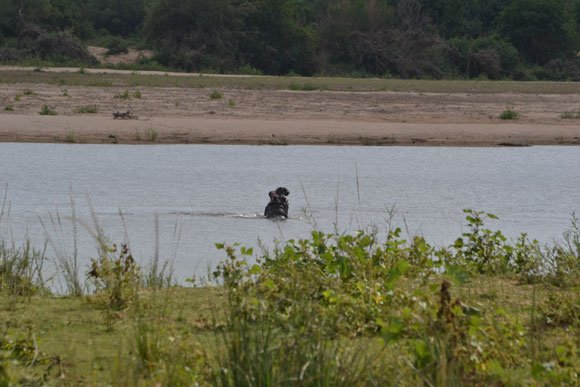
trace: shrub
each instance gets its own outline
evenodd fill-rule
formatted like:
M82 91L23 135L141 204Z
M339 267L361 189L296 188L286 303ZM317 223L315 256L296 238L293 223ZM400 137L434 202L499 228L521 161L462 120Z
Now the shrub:
M213 90L209 95L210 99L214 100L215 99L221 99L223 98L223 94L216 90Z
M518 112L511 109L506 109L501 113L499 117L503 120L513 120L518 119L520 115Z
M38 114L41 115L57 115L58 113L52 108L46 105L43 105L42 109L40 110Z
M6 246L4 242L0 242L0 293L12 297L29 296L46 289L42 276L42 271L45 257L44 252L34 249L30 243L26 243L21 249L10 248Z
M116 37L111 37L105 44L106 49L107 47L106 55L114 55L128 53L128 46L127 42L120 38L115 36Z
M88 279L92 284L97 294L104 297L103 303L109 308L113 310L121 310L127 307L136 299L140 281L140 269L136 264L131 254L127 245L123 245L118 252L116 245L109 246L105 241L101 241L99 251L99 257L91 259L91 267L87 275Z
M77 113L84 114L93 114L98 113L98 109L99 110L97 105L87 105L85 106L80 106L75 109L76 114Z

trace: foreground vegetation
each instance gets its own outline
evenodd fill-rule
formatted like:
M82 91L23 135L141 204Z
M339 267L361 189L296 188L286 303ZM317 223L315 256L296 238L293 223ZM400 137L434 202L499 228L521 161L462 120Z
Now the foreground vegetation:
M404 239L399 228L389 226L383 242L373 230L348 234L313 232L309 240L291 240L259 255L247 247L216 244L227 256L206 282L193 281L194 288L173 286L168 269L158 259L140 269L127 246L115 246L99 234L100 253L86 270L87 293L72 296L79 292L75 270L66 270L71 296L51 296L41 273L45 255L29 246L17 249L0 244L0 325L0 384L189 385L393 385L574 385L578 383L578 336L580 325L580 230L575 219L561 241L545 246L522 235L516 241L508 241L501 232L485 225L496 218L491 214L466 210L467 231L450 246L437 249L419 236Z
M146 68L160 68L227 73L283 75L291 74L320 75L378 76L404 78L475 78L531 80L580 80L580 0L568 0L277 0L0 0L0 63L19 63L33 59L54 63L95 64L96 60L84 49L87 44L105 46L109 55L125 53L132 47L155 50L155 58L141 57L137 63Z

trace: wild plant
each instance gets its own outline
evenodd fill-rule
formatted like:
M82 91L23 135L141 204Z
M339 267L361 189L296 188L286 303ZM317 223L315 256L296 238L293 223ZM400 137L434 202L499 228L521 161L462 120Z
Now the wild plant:
M209 95L210 99L214 100L215 99L221 99L223 98L223 94L216 90L213 90Z
M43 106L39 112L38 114L41 115L56 115L58 114L54 108L52 108L46 105L43 105Z
M38 250L34 249L29 241L24 244L22 248L18 249L6 246L5 242L0 241L0 294L6 296L9 301L9 308L12 308L20 297L29 297L40 292L49 292L43 278L43 269L46 258L45 253L46 249Z
M498 220L497 216L493 214L469 209L465 209L467 223L469 230L456 240L453 246L455 254L447 260L446 264L457 265L466 265L468 270L481 274L493 274L506 273L510 272L510 262L514 248L507 243L507 239L500 230L494 230L485 227L485 220Z
M129 99L131 96L128 90L123 91L125 92L119 92L114 95L114 98L121 99Z
M520 114L516 111L512 109L505 109L500 115L500 119L505 120L514 120L519 118L520 116Z
M150 142L154 142L157 141L159 134L159 130L156 128L150 127L145 130L145 134L146 140Z
M108 243L105 239L100 240L99 257L91 259L91 265L87 277L93 286L98 297L100 295L104 297L103 303L110 309L115 310L123 310L132 304L137 298L141 279L140 276L140 270L129 250L129 246L125 244L118 250L116 245Z
M80 106L75 109L76 114L77 113L86 114L91 114L98 113L98 109L99 110L97 105L87 105L85 106Z

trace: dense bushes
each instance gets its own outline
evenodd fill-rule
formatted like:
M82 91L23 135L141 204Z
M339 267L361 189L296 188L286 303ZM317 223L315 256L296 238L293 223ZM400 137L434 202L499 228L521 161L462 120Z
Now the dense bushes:
M55 44L45 42L17 55L9 55L5 50L0 60L16 62L20 56L39 55L43 60L58 61L74 59L88 63L88 59L77 52L71 53L72 37L95 42L111 35L119 39L110 52L123 52L127 40L156 50L159 62L168 67L191 71L239 72L242 68L251 68L266 74L341 74L392 76L407 78L474 77L528 79L575 80L580 79L578 59L580 48L580 0L468 0L345 0L341 1L321 0L105 0L57 0L0 0L0 44L4 46L30 45L22 41L24 32L32 26L57 40ZM58 51L63 42L67 52Z
M229 298L227 313L229 330L222 335L225 352L219 360L218 379L222 385L277 385L286 380L302 380L327 385L385 384L389 380L404 380L403 384L453 385L490 384L511 384L515 379L533 384L572 383L576 380L574 346L572 342L561 343L555 354L550 347L540 348L537 342L541 330L561 326L575 329L579 326L577 305L565 296L554 305L532 306L531 321L526 323L502 309L484 308L464 301L453 294L454 287L467 281L487 276L511 277L523 282L541 283L564 287L579 285L580 234L574 219L572 229L565 234L564 243L544 248L522 236L513 245L500 232L485 228L484 220L496 219L494 215L466 209L469 230L450 247L436 249L419 236L407 241L400 237L401 229L391 229L385 242L380 242L374 233L330 234L314 231L310 239L292 240L259 257L254 265L249 259L254 251L241 247L217 245L226 251L228 258L215 273L223 282ZM388 352L398 353L397 357L381 362ZM364 350L351 342L363 342ZM382 337L382 345L372 338ZM348 366L346 371L340 367L341 362ZM351 344L343 346L348 336Z

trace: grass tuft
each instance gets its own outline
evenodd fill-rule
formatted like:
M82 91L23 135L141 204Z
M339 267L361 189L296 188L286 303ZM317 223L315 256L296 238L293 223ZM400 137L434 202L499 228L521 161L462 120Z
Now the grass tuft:
M213 90L209 95L210 99L214 100L218 99L222 99L223 98L223 94L216 90Z
M150 142L156 142L159 136L159 132L157 128L150 127L145 130L145 136L146 140Z
M42 109L40 110L38 114L41 115L51 115L53 116L58 114L54 109L46 105L43 105Z
M80 106L75 109L76 114L77 113L84 114L93 114L98 113L99 110L97 105L88 105L84 106Z
M518 112L512 109L506 109L501 113L499 117L503 120L514 120L519 119L520 115Z
M563 119L580 119L580 110L576 111L567 111L563 113L562 113L560 117Z

